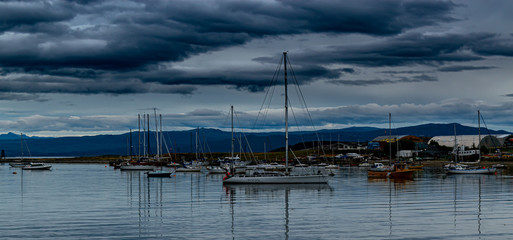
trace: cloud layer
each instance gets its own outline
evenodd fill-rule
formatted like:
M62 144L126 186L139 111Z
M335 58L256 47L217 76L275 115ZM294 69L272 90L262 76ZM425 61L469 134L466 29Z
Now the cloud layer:
M458 5L448 1L315 1L308 2L288 1L210 1L206 2L190 1L63 1L3 1L0 5L0 45L7 46L0 50L1 81L6 83L2 91L33 94L42 93L114 94L155 92L164 93L191 94L195 91L194 85L218 85L231 86L241 90L260 91L268 84L268 69L264 72L251 68L228 72L230 65L216 71L204 72L181 70L172 67L173 63L182 61L192 56L245 44L255 39L315 33L332 34L364 34L372 36L395 36L411 29L457 21L451 14ZM421 50L414 50L420 45L432 43L431 39L412 41L422 37L407 35L372 47L364 46L349 49L333 46L329 51L305 53L297 59L297 74L306 82L318 79L338 79L345 69L328 69L324 65L340 62L369 66L433 62L474 60L480 57L462 56L455 52L477 37L467 36L442 38ZM491 46L481 50L484 54L500 54ZM453 43L448 50L444 46L450 38ZM402 51L390 51L399 47Z
M21 110L26 112L0 120L4 128L43 133L64 131L87 132L125 131L135 125L135 102L143 102L144 107L162 105L172 106L172 112L183 112L179 114L164 113L165 121L177 129L201 126L222 128L226 125L226 113L211 106L213 100L225 98L225 102L215 105L246 104L246 109L239 112L242 127L252 127L256 114L243 99L227 99L234 95L254 98L254 93L266 91L282 51L288 50L295 77L299 83L313 87L312 94L326 102L316 104L312 110L317 126L329 128L351 124L383 124L389 111L397 116L398 122L415 124L424 121L464 122L472 117L478 105L484 114L492 115L497 126L506 126L511 107L509 62L513 56L513 37L510 32L498 32L495 27L509 21L493 22L481 28L467 27L487 23L473 14L475 2L416 0L325 0L303 1L284 0L246 1L224 0L201 1L93 0L11 1L0 1L0 98L6 111L34 104ZM83 100L93 105L109 97L120 98L128 102L111 112L91 113L102 106L90 106L86 113L80 109L59 109ZM278 129L282 127L280 110L270 110L267 124L259 129ZM345 106L333 104L346 96L351 103ZM175 100L151 99L158 95ZM113 100L105 105L118 107ZM497 11L510 9L497 7ZM481 82L493 81L494 85ZM475 98L467 99L473 93Z

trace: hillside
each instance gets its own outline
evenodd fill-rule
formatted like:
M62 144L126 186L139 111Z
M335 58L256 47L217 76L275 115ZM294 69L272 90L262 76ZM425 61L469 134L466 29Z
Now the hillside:
M105 135L78 137L40 138L36 137L24 138L24 156L88 156L111 155L128 155L129 151L128 145L129 133L118 135ZM367 142L379 136L388 134L388 130L368 127L353 127L344 129L330 130L321 130L317 132L290 132L289 137L290 146L299 143L321 140L322 141ZM215 129L199 129L198 152L229 152L231 145L231 132L226 132ZM243 134L244 141L251 144L242 144L242 148L246 151L261 152L279 148L284 146L284 134L278 132L250 133ZM196 152L196 129L185 131L174 131L164 132L165 142L162 147L172 152ZM422 125L392 129L392 134L403 135L413 135L423 137L428 137L440 135L454 135L454 124L426 124ZM0 135L0 149L5 150L7 157L20 156L20 136L10 133L9 134ZM457 135L469 135L479 133L477 128L456 124ZM139 137L138 133L132 133L134 154L145 151L138 145ZM481 128L482 135L493 134L509 134L505 131L488 130ZM155 136L153 132L149 137L150 143L150 151L154 153L156 144ZM239 140L235 140L236 151L238 151L241 145ZM148 137L141 136L141 144L145 137L147 143ZM237 138L240 138L241 133L236 133Z

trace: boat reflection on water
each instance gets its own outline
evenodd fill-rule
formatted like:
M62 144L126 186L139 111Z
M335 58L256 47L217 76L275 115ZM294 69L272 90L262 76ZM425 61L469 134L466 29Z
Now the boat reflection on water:
M145 236L143 230L149 228L149 221L153 222L151 227L164 227L164 215L163 204L164 202L163 195L164 182L170 178L150 178L146 177L145 173L140 171L127 171L121 173L126 173L126 192L127 202L130 208L137 211L139 219L139 236L141 237Z
M453 207L454 217L453 222L455 231L458 227L458 218L460 218L463 223L469 219L469 211L464 207L471 202L477 202L476 218L477 230L477 235L481 239L482 230L481 232L482 212L482 183L486 181L490 176L482 175L455 175L454 178L454 198ZM473 184L477 184L477 194L474 192L476 191L475 187L469 188L465 188L469 182ZM460 208L458 208L458 204L460 204ZM476 201L473 199L477 197Z
M304 196L304 193L329 193L334 190L327 184L252 184L244 184L242 185L223 185L223 189L230 204L230 212L232 221L231 225L232 235L233 239L237 236L235 222L235 205L239 204L243 201L251 200L257 200L261 198L283 199L284 203L284 212L283 221L284 219L283 239L289 239L289 198L291 194L300 193L298 194Z
M234 194L236 193L241 195L245 195L246 197L251 196L259 197L259 195L266 196L273 192L273 196L277 195L274 193L282 193L286 191L304 192L321 191L332 191L332 188L327 184L242 184L240 185L223 185L223 188L227 194L233 193Z

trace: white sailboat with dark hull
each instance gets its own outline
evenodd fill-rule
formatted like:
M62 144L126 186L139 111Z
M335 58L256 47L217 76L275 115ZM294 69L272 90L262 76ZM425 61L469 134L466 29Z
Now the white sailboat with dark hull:
M125 171L150 171L154 170L155 166L151 165L134 164L130 163L132 162L132 148L133 150L132 141L132 131L130 128L129 141L129 148L130 154L129 152L130 157L129 161L125 164L120 166L120 170Z
M163 170L160 161L162 158L162 149L161 145L163 141L162 124L162 115L159 115L160 119L160 134L158 134L158 130L157 119L156 110L154 107L155 121L156 129L157 153L156 158L159 162L160 164L159 165L160 169L158 170L154 170L147 172L146 171L147 177L170 177L172 173L173 172Z
M494 167L469 166L459 163L455 163L457 164L449 164L446 168L447 173L450 174L494 174L498 170ZM475 154L478 154L478 160L474 163L479 164L481 160L481 154L480 149L481 145L481 138L480 123L481 117L479 109L478 112L478 119L479 139L478 148L479 150L474 150ZM455 138L455 152L454 150L456 162L458 161L458 154L459 154L457 146L456 137Z
M225 184L327 184L331 176L330 176L319 170L315 172L311 173L297 171L289 171L289 150L288 127L288 106L287 79L287 53L283 51L284 74L285 106L285 172L257 172L235 175L229 173L224 177L223 182Z

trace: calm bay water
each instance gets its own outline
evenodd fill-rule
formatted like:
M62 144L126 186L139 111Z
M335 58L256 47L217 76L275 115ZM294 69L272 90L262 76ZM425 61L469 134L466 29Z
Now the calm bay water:
M222 186L222 175L209 175L201 173L177 173L174 177L162 179L154 178L148 179L143 172L122 172L99 164L53 164L53 171L23 171L0 164L0 239L237 239L511 239L513 235L513 179L500 175L494 176L474 175L458 176L446 175L435 169L418 172L414 181L368 180L365 169L345 168L338 170L329 185L252 185Z

